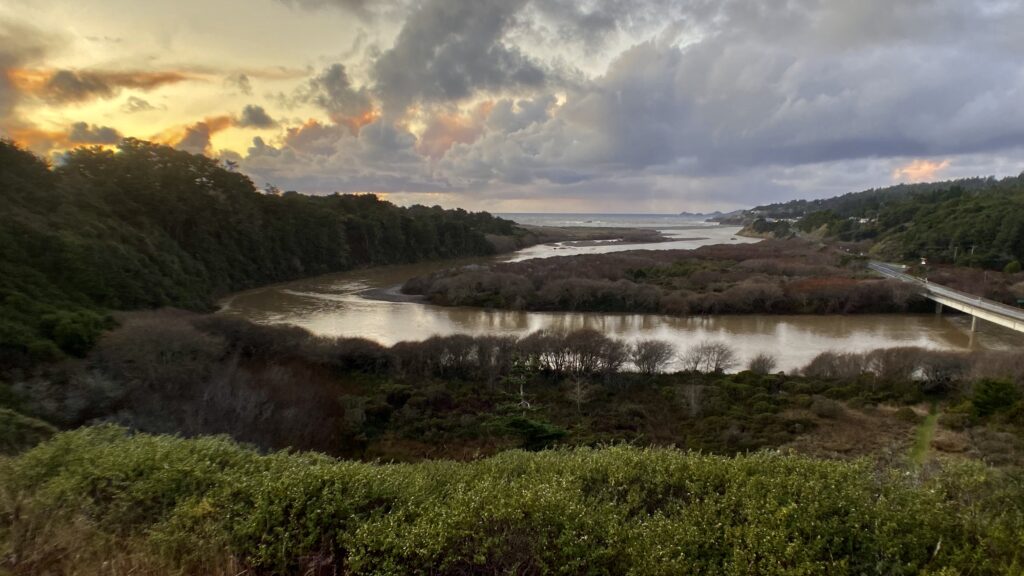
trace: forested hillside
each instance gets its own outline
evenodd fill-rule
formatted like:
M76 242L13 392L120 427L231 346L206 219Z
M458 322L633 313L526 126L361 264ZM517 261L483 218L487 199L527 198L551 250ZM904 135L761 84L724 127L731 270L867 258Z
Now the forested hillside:
M912 196L947 190L956 187L970 191L984 190L999 182L993 178L976 177L948 181L910 184L900 184L889 187L868 189L864 191L848 193L830 198L809 200L799 199L786 202L758 206L747 212L748 216L755 215L770 218L800 218L814 212L831 211L842 217L861 217L875 215L884 207Z
M1004 179L976 178L925 184L903 185L848 194L830 199L809 201L801 200L758 207L746 213L750 231L774 232L781 238L792 228L805 233L819 233L845 241L872 241L873 251L879 257L902 261L915 261L923 257L934 264L951 264L1017 272L1024 257L1024 175ZM785 222L771 223L771 219L797 220L791 227Z
M101 330L110 325L105 310L174 306L197 310L210 309L216 297L232 290L366 265L488 254L495 250L486 235L510 236L519 232L513 223L481 213L416 206L403 209L371 195L310 196L289 192L280 195L260 193L246 176L234 172L207 158L136 140L126 140L117 151L78 148L55 168L9 142L0 142L0 333L0 366L18 365L68 354L79 355L89 348Z

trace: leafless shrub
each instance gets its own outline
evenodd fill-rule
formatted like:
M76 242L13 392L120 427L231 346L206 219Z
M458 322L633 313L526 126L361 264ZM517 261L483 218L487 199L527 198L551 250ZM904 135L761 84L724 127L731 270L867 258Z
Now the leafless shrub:
M1024 384L1024 364L1021 360L1020 352L998 351L979 352L972 356L972 366L970 374L970 380L989 379L1007 379Z
M957 384L965 380L971 367L970 359L965 354L954 352L927 350L922 352L921 363L921 375L923 379L923 389L929 392L950 390Z
M704 341L688 349L679 359L684 369L690 371L708 373L723 373L737 365L736 353L725 343L709 341Z
M857 353L840 353L832 351L827 351L819 354L806 366L802 370L803 374L808 377L829 379L840 378L854 379L866 371L867 364L866 355Z
M640 373L646 375L652 375L662 370L671 360L675 354L675 348L671 343L663 340L648 339L635 342L630 349L630 360Z
M775 356L767 353L760 353L751 360L748 365L749 370L757 374L769 374L773 372L777 365L777 360Z
M197 329L187 316L171 312L155 312L135 315L125 320L121 327L104 336L97 345L93 357L104 372L119 381L135 383L136 392L161 390L169 393L188 395L197 386L208 380L215 366L215 362L224 355L226 347L224 338L205 333Z
M866 354L866 369L875 374L878 379L888 382L910 381L918 371L922 349L914 347L894 347L896 348L876 349Z

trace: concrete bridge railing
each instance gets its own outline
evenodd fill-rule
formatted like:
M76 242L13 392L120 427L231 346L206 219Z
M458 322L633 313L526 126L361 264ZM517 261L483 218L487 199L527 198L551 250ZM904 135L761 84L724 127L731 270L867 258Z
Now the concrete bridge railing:
M978 318L1024 333L1024 310L1020 309L947 287L929 282L925 279L906 274L900 266L881 262L870 262L868 267L874 271L887 277L914 284L922 288L922 294L938 303L939 307L946 306L972 315L972 331L976 330Z

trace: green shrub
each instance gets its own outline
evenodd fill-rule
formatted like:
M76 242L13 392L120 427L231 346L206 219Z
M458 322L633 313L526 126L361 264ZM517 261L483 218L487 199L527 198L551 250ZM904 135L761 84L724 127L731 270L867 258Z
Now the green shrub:
M974 383L971 401L978 416L984 417L1009 408L1020 398L1021 394L1016 384L1007 380L983 379Z
M1006 264L1003 270L1004 273L1011 274L1015 274L1021 272L1022 268L1021 261L1015 260Z
M279 453L264 456L222 438L183 439L130 434L119 428L103 427L63 433L0 467L3 493L16 500L19 513L0 515L0 527L14 574L84 572L81 559L92 558L146 572L208 573L225 566L271 573L302 573L313 570L363 574L481 574L485 573L622 574L738 573L753 574L915 574L949 568L953 573L1010 574L1024 562L1024 503L1019 482L975 463L937 469L928 477L880 473L867 461L843 462L767 453L725 458L661 449L614 448L506 453L481 461L386 465L338 461L312 454ZM96 553L98 542L115 543L104 555Z
M57 432L55 428L47 423L37 419L25 416L15 411L0 407L0 454L15 454L31 447L47 439Z

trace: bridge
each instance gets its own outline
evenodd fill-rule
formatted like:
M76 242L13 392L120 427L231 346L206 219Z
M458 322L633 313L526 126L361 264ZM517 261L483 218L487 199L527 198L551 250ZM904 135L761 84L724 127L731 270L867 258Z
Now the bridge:
M1024 310L940 285L928 282L929 280L906 274L902 266L873 261L867 265L870 269L884 276L917 285L922 289L923 295L937 303L937 312L941 313L943 305L971 315L972 319L971 331L976 331L978 318L1024 333Z

